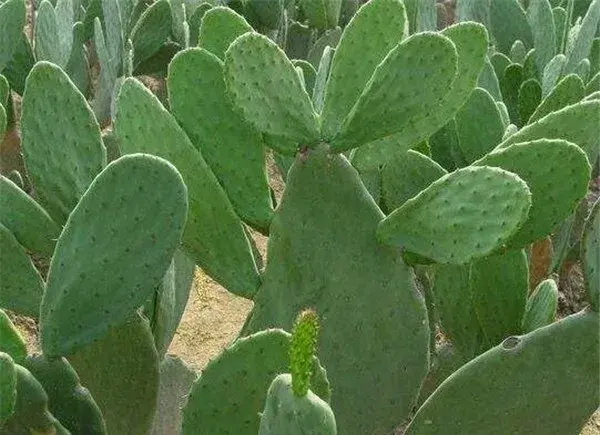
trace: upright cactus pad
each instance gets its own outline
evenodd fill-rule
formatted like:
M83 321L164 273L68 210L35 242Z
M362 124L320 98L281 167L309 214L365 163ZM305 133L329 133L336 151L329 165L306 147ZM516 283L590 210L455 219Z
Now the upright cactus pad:
M420 193L403 204L380 223L377 231L378 239L383 243L410 251L440 263L461 264L475 258L487 255L504 243L513 235L527 218L531 203L531 194L525 182L516 175L498 168L486 167L467 167L442 177Z
M311 310L306 310L299 314L293 329L291 341L289 358L290 362L290 370L292 377L292 385L295 395L299 397L307 394L312 370L312 359L316 351L319 326L317 316L315 312Z
M3 29L0 33L0 72L10 63L19 44L26 18L26 9L24 0L8 0L0 5L0 29Z
M600 309L600 200L597 200L592 209L586 223L582 243L582 250L583 268L586 286L588 295L588 299L593 309L597 311Z
M225 80L231 97L246 119L252 123L259 131L290 140L303 145L313 145L319 138L319 129L318 120L309 96L303 87L292 63L275 43L263 35L253 32L238 37L230 46L225 55Z
M0 223L10 230L22 246L31 251L51 258L60 229L44 209L12 181L0 174Z
M239 36L247 32L253 31L252 27L247 23L245 19L230 8L220 6L216 6L204 14L199 31L198 42L198 46L209 51L223 61L225 52L233 41Z
M16 400L17 373L14 362L8 354L0 351L0 429L13 413Z
M314 28L321 29L334 28L337 26L342 4L342 0L300 0L300 6L308 21L309 26Z
M102 142L100 129L88 104L83 96L65 73L56 65L46 62L38 62L28 76L23 101L21 125L22 135L22 149L26 167L40 203L48 212L57 224L62 225L92 181L106 164L106 151ZM57 116L57 108L60 108L63 117L67 117L67 121L61 121Z
M171 6L169 0L158 0L150 5L144 12L137 22L131 33L131 40L133 48L133 67L136 67L154 55L170 37L172 29L172 19ZM174 2L173 7L177 7Z
M322 121L323 137L329 140L333 138L338 131L344 119L348 114L359 97L376 67L385 57L408 33L408 25L404 4L398 0L372 0L361 7L345 28L332 61L330 76L327 82L325 94L325 103L322 114ZM352 70L352 74L347 73Z
M550 234L556 226L569 216L585 196L590 178L590 165L584 152L577 146L564 140L555 140L541 139L524 143L518 143L502 148L498 148L473 164L477 166L495 166L514 173L524 180L530 188L532 196L532 203L528 219L511 238L506 245L515 248L521 248ZM548 177L549 172L553 175Z
M332 151L341 152L397 133L416 119L434 111L443 100L455 78L457 67L457 53L454 44L447 38L439 34L424 33L411 36L396 46L377 67L356 103L344 121L337 136L332 140Z
M541 282L532 293L527 302L526 309L522 322L522 329L525 334L550 324L555 320L558 302L558 290L556 282L550 278Z
M27 355L27 350L24 342L18 331L4 311L0 310L0 352L3 352L9 355L15 362L20 363L24 360Z
M265 406L260 419L259 435L301 435L305 434L318 435L336 435L337 433L335 417L328 403L309 390L305 395L297 396L292 386L293 376L289 374L280 374L273 381L268 390Z
M267 234L273 211L265 164L265 149L261 135L235 110L226 91L223 75L223 64L217 57L206 50L194 48L178 53L170 63L168 79L169 97L172 112L188 135L191 141L204 157L230 199L233 206L242 219Z
M44 291L44 284L41 276L22 247L14 236L7 228L0 224L0 247L2 263L0 269L0 308L5 308L30 317L37 318L39 314L40 305Z
M59 239L51 264L41 310L41 335L42 349L47 356L65 355L104 335L110 327L120 324L141 305L160 282L180 241L187 215L187 190L180 175L172 164L158 157L138 154L123 157L113 162L96 178L71 214Z
M257 289L260 282L254 258L242 224L225 193L200 153L194 147L184 132L177 124L174 118L166 111L157 98L136 79L130 78L123 83L117 103L115 130L123 154L142 152L153 154L168 160L177 167L186 184L189 204L188 217L182 241L183 248L193 261L205 270L205 272L231 292L250 298Z
M420 408L407 430L406 435L460 435L464 434L481 435L559 435L579 433L585 423L598 407L598 389L600 370L598 357L599 347L598 330L600 326L597 312L582 311L553 324L522 336L514 336L465 365L447 379Z
M182 431L182 435L198 435L222 433L245 435L257 435L260 423L259 413L262 409L270 383L277 374L286 372L288 368L288 354L291 336L283 330L273 329L259 332L246 338L240 338L209 363L193 386L184 413ZM314 368L312 380L313 389L324 401L329 401L330 393L325 371L320 367L316 359L313 359Z
M550 92L541 102L529 119L528 123L532 123L542 118L550 113L557 111L565 107L576 103L584 98L585 94L585 86L582 80L576 74L570 74L563 78Z
M343 156L330 154L327 146L298 155L288 175L285 192L272 223L263 283L255 298L254 309L244 329L245 334L273 327L291 328L299 311L310 307L319 315L321 327L318 355L327 369L328 377L335 388L332 405L340 432L347 434L388 433L409 414L427 370L428 329L424 302L417 293L411 272L403 262L397 250L379 246L375 236L375 229L383 214L365 189L357 172ZM357 347L370 350L357 353Z

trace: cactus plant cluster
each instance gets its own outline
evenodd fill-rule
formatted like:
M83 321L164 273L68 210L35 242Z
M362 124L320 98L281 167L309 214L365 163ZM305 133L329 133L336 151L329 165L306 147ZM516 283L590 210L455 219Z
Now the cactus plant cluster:
M8 0L0 6L0 127L19 131L22 167L0 174L0 435L35 433L119 435L278 434L390 434L402 424L406 434L577 434L599 405L600 203L588 201L590 181L598 176L600 148L600 101L598 94L600 59L600 0L458 0L455 23L444 26L445 7L432 0L273 0L240 0L210 4L196 1L44 0L34 3L33 34L24 34L25 1ZM234 295L252 300L253 307L238 336L198 374L168 350L187 303L196 266ZM588 307L565 318L557 318L558 286L552 273L568 260L581 263ZM11 319L12 313L33 318L39 324L41 353L29 353ZM267 163L272 156L286 184L282 198L273 195ZM266 260L255 247L253 230L269 237ZM144 84L148 74L160 83L157 89ZM555 248L540 260L540 246ZM22 97L19 113L12 103Z

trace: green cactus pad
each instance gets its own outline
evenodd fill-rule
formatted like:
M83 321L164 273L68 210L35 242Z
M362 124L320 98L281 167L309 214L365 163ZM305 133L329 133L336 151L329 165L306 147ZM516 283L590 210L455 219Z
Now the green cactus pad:
M402 131L389 138L374 142L358 149L355 154L353 162L364 168L368 165L380 165L385 163L389 157L395 153L400 153L432 135L449 122L468 99L477 82L484 65L488 47L488 36L484 26L477 23L458 23L445 29L439 33L450 39L454 45L458 54L458 70L451 87L440 104L433 110L426 112L420 118L413 118L413 122L405 125ZM423 85L420 79L415 89L416 93Z
M534 44L534 40L530 26L525 13L518 0L491 0L489 17L491 33L495 41L495 45L498 51L508 55L514 41L521 40L527 48L532 48Z
M94 22L94 43L100 67L100 74L98 80L98 87L95 93L94 99L92 101L92 106L96 117L100 123L104 124L110 117L113 89L119 74L118 66L113 63L107 42L108 38L106 40L100 20L97 16Z
M526 335L508 338L503 343L468 363L448 378L420 408L406 432L407 435L466 435L550 435L577 434L598 407L599 359L598 330L600 326L597 313L582 311L544 328L538 329Z
M19 365L15 365L16 377L16 399L13 414L3 426L0 426L0 435L23 435L38 434L71 435L48 410L48 397L42 386L36 378L25 368Z
M28 174L35 188L39 202L47 211L57 224L62 225L92 181L106 164L106 151L102 142L100 129L86 100L69 78L59 67L47 62L38 62L28 76L23 101L21 125L22 137L22 151ZM57 108L61 109L61 117L68 119L68 122L59 122L57 115ZM42 122L42 120L55 120L52 122Z
M232 106L225 88L222 62L213 54L203 49L188 49L177 54L171 62L168 75L169 97L172 112L194 145L201 153L228 195L234 208L242 219L262 232L267 233L273 211L266 171L265 150L261 136Z
M379 240L386 245L397 246L440 263L463 264L474 258L485 256L507 241L526 220L531 203L531 193L523 180L511 173L498 168L486 167L469 167L458 170L439 179L418 195L405 203L386 218L378 225L377 235Z
M472 262L470 276L470 289L474 307L489 348L495 346L507 337L521 332L521 322L525 311L528 289L528 260L524 251L510 250L502 254L492 255Z
M383 200L388 210L393 210L397 208L426 188L436 180L448 173L448 172L433 160L422 154L413 150L409 150L406 154L399 154L386 163L382 170L382 184Z
M573 72L574 73L578 75L584 82L587 82L589 74L591 69L591 65L588 59L583 59L581 62Z
M0 175L0 223L9 229L22 246L31 251L46 256L50 258L54 250L55 241L61 231L44 209L14 183L6 177Z
M497 77L500 79L504 76L505 69L511 64L511 59L502 53L496 51L491 57L491 62Z
M223 61L225 53L228 48L237 37L245 33L253 30L243 17L231 9L226 7L218 6L211 9L204 14L199 31L198 46L209 51Z
M4 225L0 224L0 249L2 253L0 266L0 307L8 309L29 317L38 318L40 305L44 291L44 284L40 275L15 237Z
M254 294L260 282L255 262L242 223L234 211L226 195L200 153L196 149L172 116L164 109L157 98L137 80L130 78L123 83L117 103L115 130L123 153L145 152L165 158L174 164L182 175L187 187L189 204L188 217L182 241L183 247L192 260L214 279L230 291L249 298Z
M586 285L589 300L593 309L598 311L600 307L600 214L600 201L597 200L591 211L586 223L582 241L582 249L583 269Z
M189 31L190 37L189 46L192 47L197 46L198 42L200 28L202 19L205 13L213 7L211 4L203 2L194 11L190 16L188 13L187 22L189 27Z
M435 110L447 93L454 79L457 69L457 54L454 44L447 38L439 34L423 33L409 37L393 49L377 67L360 97L342 124L338 134L332 142L332 151L339 152L390 136L403 130L404 126Z
M342 29L338 27L337 28L325 31L323 35L313 43L308 52L306 56L306 60L317 70L324 51L327 46L333 49L336 49L338 45L342 35Z
M330 71L332 59L334 55L334 49L328 46L324 50L319 63L312 94L312 99L314 107L317 112L321 112L325 103L325 93Z
M308 25L313 28L320 29L335 28L338 24L342 4L342 0L300 0L299 5L308 21Z
M194 381L197 379L197 374L179 358L171 355L166 355L160 365L160 380L157 405L157 409L151 433L151 435L156 435L179 434L181 431L182 417L182 411L186 404L190 390Z
M523 82L523 66L516 64L510 64L506 69L504 73L500 78L500 86L504 102L507 107L510 117L511 122L516 125L520 125L521 123L519 115L519 90Z
M529 79L521 84L518 94L518 114L521 125L527 124L529 119L540 103L542 96L541 86L536 79Z
M516 174L526 182L532 193L532 203L528 219L507 243L508 247L521 248L550 234L556 226L569 216L586 194L590 176L590 166L584 152L577 146L564 140L541 139L529 142L514 144L504 148L499 148L473 164L475 166L492 166L499 167ZM552 172L552 177L548 177L548 171ZM540 166L540 161L546 162Z
M566 57L562 54L558 54L553 58L550 61L546 66L543 71L542 78L542 97L545 98L551 91L555 87L559 80L562 75L563 68L566 61Z
M49 0L45 0L41 2L37 11L34 29L34 46L36 59L51 62L64 68L65 64L63 62L60 43L58 36L58 31L55 11L52 4Z
M198 435L224 433L243 435L254 435L258 432L260 421L259 413L263 408L270 383L276 375L287 371L290 334L280 329L271 329L237 340L217 357L211 360L193 386L183 416L182 435ZM330 394L329 387L324 370L314 359L315 369L312 380L313 390L324 400L329 402Z
M80 91L85 95L87 95L90 87L90 67L87 56L87 50L85 46L84 26L80 21L73 26L73 49L71 52L65 71Z
M64 355L104 335L109 328L121 323L145 301L164 276L179 243L185 223L187 210L187 191L182 178L173 165L155 156L136 154L122 157L112 162L94 181L70 216L60 237L51 263L40 315L42 348L47 357ZM105 216L116 216L112 220Z
M511 62L519 64L523 66L527 55L527 50L525 46L522 41L516 40L511 47L509 56L511 60Z
M155 54L168 39L170 37L172 29L172 19L171 8L169 0L158 0L150 5L144 12L137 22L131 33L131 38L134 54L133 63L134 69Z
M555 36L557 47L557 51L562 53L564 49L565 37L565 31L569 28L566 24L567 20L567 14L566 10L562 7L554 7L552 11L555 25Z
M573 43L571 50L568 52L567 59L565 66L565 72L566 74L574 72L580 63L582 61L589 56L595 35L597 35L597 30L600 23L600 0L593 0L589 6L586 14L581 22L581 26Z
M492 150L497 144L501 142L504 130L501 114L491 95L483 89L479 88L475 88L466 103L456 114L456 123L460 149L468 164L482 157Z
M103 435L107 433L101 411L87 389L82 386L77 374L65 358L49 359L42 355L29 356L23 364L41 384L49 398L49 410L72 435Z
M312 371L312 360L315 354L318 340L319 323L317 314L311 310L304 310L298 317L292 330L292 336L290 345L289 358L290 369L294 394L299 397L306 395L309 389L310 378Z
M311 145L320 138L318 120L309 96L303 87L292 63L275 43L263 35L252 32L238 37L229 47L225 55L224 73L227 86L231 98L247 120L253 124L259 131L275 136L288 139L301 144Z
M522 322L522 332L528 333L552 323L555 319L557 313L558 297L558 290L556 282L550 278L541 282L535 289L527 301L525 313Z
M7 354L0 351L0 429L8 419L13 414L16 401L17 373L13 359Z
M502 97L500 89L499 84L498 78L495 71L488 57L486 57L484 67L478 79L477 86L486 90L491 94L494 100L498 102L502 101Z
M263 283L255 298L254 309L243 330L244 334L272 327L291 328L299 310L312 307L319 316L321 327L318 355L327 369L328 377L335 389L332 401L340 433L346 434L388 433L410 412L427 369L427 351L429 331L424 302L417 293L411 272L403 262L397 250L379 246L375 236L376 225L384 216L364 187L356 171L342 155L330 155L327 146L298 155L288 175L285 193L272 223ZM365 346L369 352L356 352L357 346ZM348 316L359 312L361 316Z
M265 405L260 417L259 435L301 435L305 434L318 435L337 435L335 416L328 403L309 390L307 394L299 397L294 394L292 386L292 376L288 374L280 374L275 377L268 390Z
M543 69L556 53L557 49L555 24L551 5L548 0L531 0L526 11L527 19L529 23L533 38L535 49L534 57L538 69L542 71Z
M309 62L302 60L293 60L292 62L295 68L299 68L302 70L306 89L309 94L312 94L314 86L316 79L317 73L314 67Z
M73 354L66 357L79 376L82 384L87 388L98 405L104 418L108 434L148 435L155 414L159 381L159 362L148 321L136 313L120 326L111 329L102 338Z
M523 66L523 75L526 80L531 79L535 79L539 81L539 78L541 75L535 62L534 56L536 49L531 49L527 54L524 61Z
M464 358L455 350L451 343L445 343L436 349L432 355L429 372L426 379L424 380L417 405L420 407L429 396L436 390L438 386L454 372L460 368L465 362Z
M4 2L0 6L0 29L3 29L0 33L0 71L3 71L6 66L10 63L21 39L26 18L26 10L24 0L9 0Z
M598 145L598 138L600 134L600 124L597 119L600 111L600 101L593 100L577 103L552 113L525 127L515 134L504 140L497 148L502 148L513 144L542 139L561 139L574 143L585 151L590 162L594 162L598 156L600 149Z
M344 119L348 114L358 99L377 66L386 56L408 33L408 26L404 4L398 0L372 0L361 7L345 28L336 49L336 53L333 59L325 94L325 104L323 109L322 118L323 137L329 140L333 138L338 131Z
M18 331L4 311L0 310L0 351L8 354L12 359L18 363L21 363L27 355L27 350L24 342Z
M551 113L559 110L567 106L575 104L584 98L585 94L585 86L582 80L576 74L569 74L560 81L541 102L529 119L528 123L532 123Z
M477 356L486 349L487 342L477 316L470 289L470 264L460 265L436 265L435 270L435 275L433 291L434 295L436 310L439 314L441 328L444 334L452 343L457 353L461 355L462 359L467 361Z
M591 95L600 91L600 73L597 73L594 77L590 79L586 86L585 92L586 96L587 96Z

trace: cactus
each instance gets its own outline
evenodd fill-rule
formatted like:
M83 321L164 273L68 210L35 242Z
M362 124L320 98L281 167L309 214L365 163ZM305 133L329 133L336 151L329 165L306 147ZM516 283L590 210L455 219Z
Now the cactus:
M525 334L550 324L555 320L558 301L558 290L555 280L548 279L541 282L532 293L527 301L525 312L522 322L522 329Z
M593 0L588 9L586 14L581 23L581 27L577 34L576 38L573 42L572 48L568 53L565 65L565 73L571 73L575 71L580 63L589 56L590 51L592 47L594 38L597 33L597 29L600 22L600 0Z
M56 1L54 6L49 0L43 0L38 8L34 30L35 34L34 38L35 56L38 61L47 61L55 64L64 69L67 65L73 48L74 5L72 0L62 0Z
M530 78L523 82L519 88L518 97L518 118L522 126L528 123L531 116L540 103L542 91L540 85L536 79Z
M223 61L226 50L230 44L239 36L245 33L253 30L243 17L230 9L225 7L215 7L203 14L198 39L198 46L211 52Z
M24 0L9 0L0 5L0 29L3 29L0 33L0 71L2 71L10 62L14 54L18 47L26 17L26 10Z
M489 15L491 33L495 41L495 45L498 51L508 55L514 41L521 40L524 44L526 48L532 48L534 44L534 38L525 12L517 0L491 0Z
M569 74L559 81L556 85L541 102L537 107L527 122L532 123L551 113L559 110L567 106L575 104L584 98L585 92L585 86L582 80L576 74Z
M592 308L598 312L600 308L600 283L599 281L600 269L599 265L600 261L600 200L597 200L591 210L586 222L581 246L582 252L581 256L583 260L583 268L588 298Z
M133 61L133 69L137 68L141 63L147 60L158 51L167 40L171 34L172 29L171 8L169 0L158 0L152 4L141 16L132 30L130 38L132 43L134 56Z
M241 435L258 433L260 423L259 412L264 404L268 388L274 376L287 370L290 335L281 329L270 329L237 340L209 363L192 387L188 401L184 410L182 430L182 435L199 434L213 434L217 432L237 433ZM314 368L311 383L316 394L324 401L329 401L330 396L329 385L325 372L316 359L312 359Z
M557 50L556 32L555 23L551 6L548 0L531 0L526 11L527 18L532 34L534 43L535 51L534 57L537 68L541 71L553 57Z
M122 157L110 163L103 172L96 177L70 216L59 238L51 264L41 309L41 343L45 356L66 355L104 335L108 329L121 323L143 303L159 283L168 267L181 238L188 208L186 188L180 175L172 164L155 156L135 154ZM106 213L121 216L116 222L104 218ZM87 313L83 319L79 314L80 310ZM96 258L96 262L89 262L87 258Z
M0 415L0 427L2 427L14 412L16 397L17 375L14 361L9 355L3 352L0 352Z
M3 352L7 354L17 363L22 363L27 355L27 349L19 333L5 312L0 309L0 352Z

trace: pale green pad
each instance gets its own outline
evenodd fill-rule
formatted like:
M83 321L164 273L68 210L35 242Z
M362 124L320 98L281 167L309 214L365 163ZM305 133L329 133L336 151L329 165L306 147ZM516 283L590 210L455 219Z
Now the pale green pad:
M260 416L260 422L259 435L302 435L306 434L317 435L337 435L335 416L328 403L309 390L305 396L297 397L292 390L292 376L287 373L277 375L269 387L264 408Z
M9 229L22 246L31 251L51 258L54 249L55 241L58 237L60 230L44 209L14 183L6 177L0 175L0 223Z
M189 28L190 38L189 45L190 47L197 46L198 42L199 34L199 30L201 26L201 22L203 17L205 13L213 7L211 4L203 2L194 11L191 15L188 15L187 20Z
M557 313L558 297L558 290L556 282L550 278L541 282L535 289L527 301L525 313L522 322L522 329L523 333L527 333L550 324L554 321Z
M260 282L255 262L241 222L235 213L226 195L200 153L196 149L172 116L163 108L158 99L137 80L130 78L123 83L117 103L117 112L115 122L115 129L122 153L148 152L167 159L177 167L187 185L189 206L187 222L182 241L183 247L192 260L214 279L230 291L239 295L250 297L254 294Z
M598 407L599 361L598 314L584 311L568 317L556 323L523 336L510 338L503 343L468 363L448 378L425 403L417 413L407 431L406 435L507 435L562 435L579 433L585 423Z
M4 352L11 356L12 359L18 363L22 362L27 355L27 350L24 342L18 331L4 311L0 310L0 352Z
M139 19L132 31L131 38L134 53L133 64L134 69L144 61L148 59L158 51L171 35L172 27L172 15L169 0L158 0L150 5Z
M4 424L13 413L16 400L17 374L14 362L9 355L0 351L0 427Z
M102 142L100 128L85 98L62 70L53 64L43 61L37 63L29 74L23 98L21 125L22 137L22 151L26 167L40 203L57 224L62 225L92 181L106 164L106 151ZM60 116L56 115L60 107Z
M483 69L478 79L477 86L486 90L491 94L495 101L500 102L502 101L502 97L500 89L499 84L498 78L494 69L488 57L486 57L485 64Z
M65 355L103 336L109 328L121 323L138 307L144 303L163 277L179 244L185 223L187 210L187 192L182 178L173 165L155 156L136 154L122 157L110 163L94 181L70 216L59 238L51 264L40 315L42 349L47 356Z
M182 421L182 411L187 402L188 396L193 383L197 378L197 374L178 357L170 355L166 355L160 365L160 380L157 404L157 410L154 419L151 435L157 435L180 434Z
M308 62L304 60L293 60L292 62L295 68L300 68L302 71L306 88L308 93L312 94L314 87L316 79L317 73L314 67Z
M594 37L597 33L598 26L600 22L600 0L593 0L586 14L581 23L581 27L578 32L570 52L569 52L565 66L565 72L568 73L574 72L580 63L582 61L589 56L593 43Z
M528 289L528 260L524 250L509 250L504 253L489 256L472 262L470 276L470 286L473 303L480 324L486 339L488 347L496 346L507 337L521 332L521 322L525 311Z
M585 87L583 82L576 74L569 74L560 81L548 94L541 102L529 119L528 123L532 123L542 118L550 113L557 111L569 105L575 104L584 98L585 92Z
M342 3L343 0L300 0L299 5L308 21L309 26L313 28L320 29L334 28L337 26Z
M0 224L0 250L2 254L0 258L0 307L5 308L30 317L37 318L39 314L40 305L44 289L44 284L40 275L15 237L4 225Z
M566 61L566 57L562 54L558 54L547 64L543 70L542 77L542 97L545 98L554 88L558 82L562 74L563 68Z
M466 362L486 350L487 346L486 339L480 324L473 302L470 287L470 264L464 265L439 265L435 267L435 274L433 291L434 295L436 311L439 315L442 330L445 336L450 340L457 351Z
M306 56L306 59L316 70L318 67L324 51L327 46L336 50L342 35L342 29L338 27L337 28L325 31L323 35L312 44ZM373 37L376 35L372 34L369 36ZM309 36L311 31L308 28ZM357 63L356 67L358 67Z
M583 268L588 298L594 310L598 311L600 306L600 201L597 200L591 211L586 223L582 241L582 250Z
M458 69L451 88L446 94L442 102L434 110L427 112L417 119L413 118L413 123L404 126L404 130L391 137L363 146L356 151L353 162L357 163L362 167L369 165L381 165L395 152L402 152L432 135L449 122L466 101L477 84L478 78L483 68L488 47L488 36L485 27L480 24L471 22L457 24L444 29L440 34L450 39L454 45L458 54ZM415 91L423 86L420 79Z
M532 48L534 44L534 40L530 26L525 13L518 0L491 0L490 7L490 27L495 43L497 50L508 55L514 41L521 40L527 48Z
M136 313L133 317L120 326L111 329L100 339L67 358L79 376L83 385L88 389L100 408L105 421L108 434L148 435L155 415L159 381L159 362L148 322Z
M245 33L253 30L243 17L231 9L224 7L218 6L211 9L204 14L199 31L198 46L211 52L220 59L224 59L225 52L232 42L239 36Z
M507 241L526 220L531 203L531 194L525 182L514 174L498 168L488 167L466 167L458 170L439 179L415 197L409 200L393 212L379 224L377 232L378 240L387 245L396 246L440 263L463 264L474 258L485 256Z
M87 389L82 386L78 375L65 358L51 359L39 354L27 358L23 364L41 384L49 398L49 410L72 435L107 435L105 423L99 408Z
M267 331L262 331L248 337L238 339L218 356L210 361L192 387L187 404L184 410L182 431L182 435L213 435L218 433L244 435L256 435L259 429L260 419L259 413L263 408L269 386L275 375L288 371L288 354L291 335L280 329L272 329ZM325 371L315 358L315 368L311 384L313 391L317 392L325 401L329 401L330 393Z
M562 7L554 7L552 11L555 25L555 36L557 47L557 52L563 53L564 49L565 37L565 31L569 28L566 24L567 20L567 14L566 10Z
M538 70L542 71L547 64L556 53L556 33L552 8L548 0L530 0L526 12L533 38L535 49L534 57Z
M473 164L477 166L496 166L515 173L527 183L532 193L532 203L528 219L507 243L508 247L521 248L550 234L556 226L569 216L585 196L590 177L590 166L584 152L577 146L564 140L555 140L542 139L534 141L516 144L496 150Z
M485 90L480 88L475 88L466 103L457 113L455 118L460 149L468 164L482 157L493 149L497 144L501 142L504 131L504 127L501 115L499 110L491 95Z
M325 94L325 102L322 115L322 135L326 140L331 140L339 130L342 123L358 99L377 66L386 56L408 33L408 26L404 4L398 0L372 0L360 8L345 28L336 49L327 83Z
M246 222L262 231L267 233L273 211L266 169L266 158L264 145L261 136L232 106L225 88L222 62L214 55L203 49L188 49L177 54L170 63L168 76L169 98L172 112L192 142L206 160L225 191L238 215Z
M26 18L26 10L24 0L9 0L4 2L0 7L0 71L2 71L11 61L21 38Z
M529 119L540 103L541 102L542 94L541 86L536 79L528 79L520 86L518 94L518 112L520 123L520 125L525 125L528 123Z
M238 37L229 47L225 55L225 80L231 97L246 119L262 132L294 141L303 145L312 145L319 139L319 129L318 120L309 96L303 87L292 63L275 43L261 34L251 32Z
M330 155L325 146L298 156L288 174L286 189L272 224L263 284L256 296L254 308L243 332L248 333L271 327L282 327L289 330L301 309L312 306L320 317L321 327L318 356L327 369L328 378L335 390L332 402L340 433L351 435L387 434L408 415L417 397L421 382L427 372L429 331L424 302L417 293L412 273L402 260L397 250L379 246L375 236L376 225L384 216L362 184L356 171L342 155ZM357 346L370 351L357 352ZM348 316L359 311L361 316Z
M413 150L407 152L396 156L388 161L382 169L382 176L381 180L383 196L383 200L388 210L393 210L399 207L409 199L415 196L435 181L448 172L433 160L422 154Z
M561 139L574 143L585 151L590 162L595 161L600 151L598 144L598 138L600 134L600 124L599 120L600 106L600 101L594 100L577 103L550 114L525 127L502 142L497 148L502 148L515 143L520 143L544 138L549 139Z
M525 46L522 41L516 40L513 44L510 50L510 54L509 56L512 62L519 64L523 66L527 55L527 50Z
M452 84L457 71L457 51L451 40L441 34L423 33L409 37L393 49L377 67L358 100L344 121L337 136L332 140L332 150L338 152L357 147L372 141L385 138L401 131L412 122L433 112L442 103Z
M335 52L331 47L327 46L324 50L318 66L318 68L312 93L312 99L314 107L317 112L321 112L323 109L326 87L326 86L330 72L331 63Z
M63 68L68 59L63 59L60 42L55 10L52 4L49 0L43 0L36 13L36 17L34 29L34 47L36 60L41 61L46 61L51 62Z

